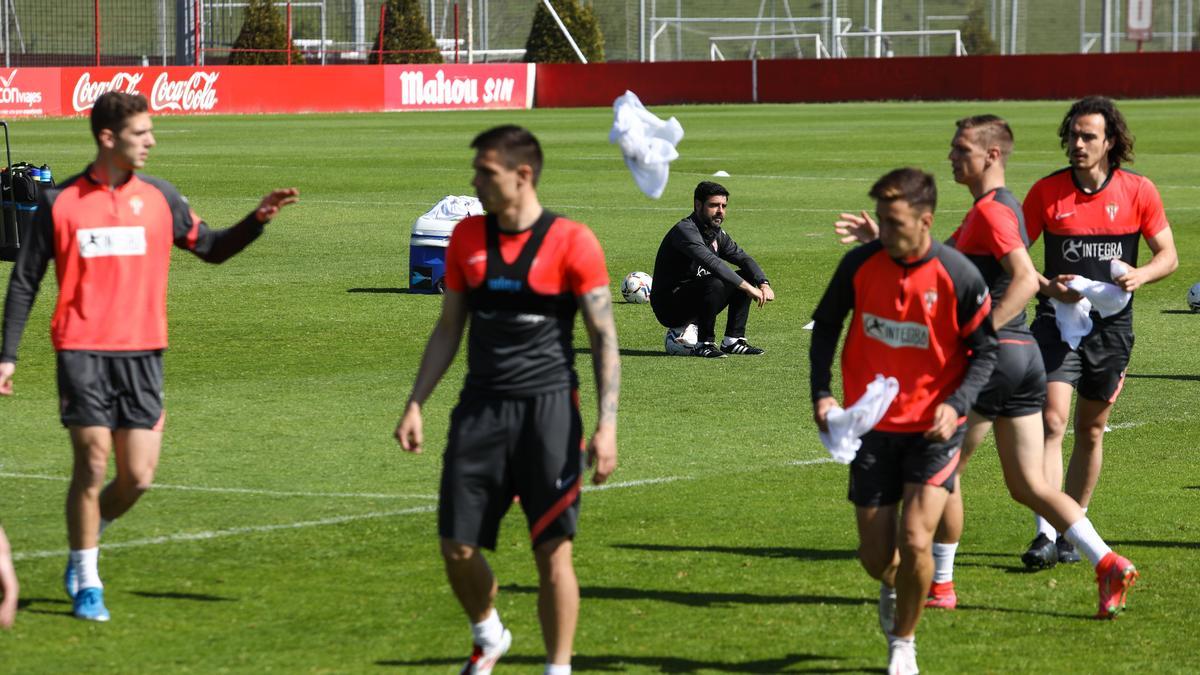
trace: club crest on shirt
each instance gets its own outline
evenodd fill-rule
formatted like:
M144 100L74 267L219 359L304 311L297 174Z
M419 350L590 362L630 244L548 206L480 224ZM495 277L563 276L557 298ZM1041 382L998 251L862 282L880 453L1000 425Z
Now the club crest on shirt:
M936 289L930 289L924 292L924 302L926 310L931 313L937 302L938 296Z
M139 196L135 195L129 199L129 205L135 216L139 216L144 206L143 200Z
M1114 222L1119 209L1119 205L1115 202L1111 202L1106 205L1105 209L1110 219L1110 222Z

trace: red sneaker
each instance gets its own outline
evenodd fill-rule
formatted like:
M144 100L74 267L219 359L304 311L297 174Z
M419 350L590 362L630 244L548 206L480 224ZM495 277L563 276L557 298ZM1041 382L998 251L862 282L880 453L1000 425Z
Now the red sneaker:
M1099 608L1096 619L1114 619L1125 607L1127 594L1140 575L1132 563L1127 559L1118 555L1114 552L1108 552L1096 567L1099 596Z
M931 587L924 607L931 608L938 608L950 610L955 610L957 603L957 598L953 581L947 582L934 582Z

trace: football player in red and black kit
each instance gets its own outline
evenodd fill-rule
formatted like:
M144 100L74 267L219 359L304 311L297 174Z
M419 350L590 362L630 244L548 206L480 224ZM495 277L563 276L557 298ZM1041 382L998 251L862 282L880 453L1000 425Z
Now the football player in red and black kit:
M543 156L535 136L518 126L501 126L482 133L470 145L476 149L473 185L488 214L459 222L447 250L446 288L441 315L427 344L411 394L394 435L406 451L420 452L424 443L421 408L453 360L469 317L467 377L458 404L452 414L440 488L438 528L448 579L471 624L475 648L462 673L487 674L509 647L513 638L501 622L494 603L498 584L479 548L495 549L499 524L516 496L525 514L539 577L539 617L547 653L546 673L569 673L580 594L571 558L583 475L582 435L572 337L576 311L581 311L589 335L598 396L598 420L586 452L595 468L593 483L603 483L617 466L616 429L620 367L607 270L598 240L586 226L543 210L535 192Z
M958 120L949 156L956 181L969 189L976 201L947 243L966 255L980 269L994 300L992 323L998 334L999 348L997 366L970 412L958 470L960 476L971 454L995 423L997 448L1006 484L1014 499L1046 517L1075 542L1096 557L1101 617L1110 618L1120 611L1127 588L1124 571L1133 565L1110 550L1075 501L1045 480L1043 469L1043 426L1041 414L1045 402L1046 376L1040 353L1025 323L1025 307L1038 289L1038 275L1027 252L1028 240L1019 201L1005 186L1005 165L1014 143L1010 125L995 115L981 115ZM948 501L933 544L934 576L926 606L953 610L958 604L953 579L953 560L963 531L962 481L958 482ZM844 214L834 227L845 243L874 240L879 230L865 212L859 215Z
M853 249L842 259L813 316L815 324L810 356L814 417L819 428L827 432L826 415L838 403L831 391L831 367L845 316L853 312L842 354L843 398L848 403L858 400L877 373L899 380L899 393L877 426L862 437L862 445L851 465L849 497L856 507L860 561L871 576L880 580L880 624L889 642L889 673L917 673L914 636L932 576L931 548L934 532L955 479L966 415L993 371L997 357L997 338L990 319L991 300L988 288L976 267L960 253L932 239L930 232L937 199L933 176L911 167L886 174L871 188L881 233L878 240Z
M298 198L296 189L278 189L264 196L257 208L232 228L212 231L189 207L174 187L163 180L139 174L155 141L145 97L111 91L98 97L91 114L91 128L98 149L96 160L83 172L41 193L28 244L20 249L9 283L0 351L0 395L11 395L18 345L39 286L51 259L54 263L60 293L49 330L57 356L61 420L69 432L74 452L74 465L66 506L70 553L63 581L77 618L108 621L97 565L99 535L105 526L129 510L151 485L160 454L165 413L162 398L162 354L167 346L166 290L171 247L177 246L208 262L223 263L261 235L265 223ZM115 448L116 478L104 486L108 457Z
M1045 275L1041 280L1036 315L1031 327L1045 361L1048 383L1045 411L1045 473L1051 485L1061 485L1063 471L1062 444L1071 409L1072 394L1077 391L1074 426L1075 438L1064 490L1086 510L1101 469L1105 426L1122 385L1134 342L1132 299L1123 310L1107 318L1091 311L1092 330L1074 349L1061 339L1051 298L1065 304L1078 302L1082 297L1064 285L1076 275L1115 284L1128 293L1170 275L1178 265L1176 249L1158 190L1150 180L1122 167L1133 159L1133 139L1119 110L1110 99L1094 95L1075 102L1062 119L1058 135L1071 165L1034 183L1022 206L1031 241L1044 235ZM1039 518L1038 534L1023 559L1032 568L1079 560L1079 554L1069 542L1060 538L1054 551L1055 526ZM1139 239L1145 239L1153 256L1147 264L1138 267ZM1111 278L1110 266L1113 259L1123 260L1129 271L1118 279Z

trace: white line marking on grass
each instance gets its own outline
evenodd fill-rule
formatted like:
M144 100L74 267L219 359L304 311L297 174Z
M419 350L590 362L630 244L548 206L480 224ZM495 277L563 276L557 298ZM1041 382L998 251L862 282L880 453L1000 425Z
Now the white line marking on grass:
M826 457L825 458L821 458L806 460L793 460L786 463L790 466L802 466L815 465L835 462L832 458Z
M341 524L362 520L436 512L436 507L431 505L390 511L375 512L284 524L240 527L222 530L180 534L103 544L105 550L125 548L134 548L181 542L202 541L246 534L263 533ZM668 477L664 478L645 479L595 486L583 487L586 492L667 483L682 480L690 480L690 477ZM67 552L63 549L48 550L13 553L14 561L37 559L61 556ZM29 475L18 475L19 477L58 480L52 477ZM0 473L0 476L11 476L14 474Z
M278 497L306 497L355 498L382 499L408 499L437 500L436 495L366 493L311 492L297 491L281 491L245 488L231 488L177 485L154 483L151 488L156 489L256 495ZM4 472L0 472L0 478L13 478L67 482L68 478L56 476Z
M667 483L684 480L691 480L691 477L668 477L664 478L643 479L617 483L584 486L582 490L586 492L613 489L625 488Z
M405 509L336 517L285 524L241 527L222 530L180 534L103 544L105 550L125 548L132 548L178 542L201 541L232 536L341 524L355 521L432 512L437 508L433 506L423 506ZM15 553L13 557L15 561L61 556L67 552L62 549Z

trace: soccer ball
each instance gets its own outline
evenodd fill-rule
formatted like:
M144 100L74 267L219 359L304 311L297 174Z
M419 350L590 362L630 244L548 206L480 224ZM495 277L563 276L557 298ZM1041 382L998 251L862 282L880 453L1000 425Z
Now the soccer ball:
M627 275L622 284L621 292L624 299L627 303L641 304L649 302L652 284L652 277L644 272L636 271Z
M1200 281L1191 287L1187 296L1187 301L1188 305L1193 312L1200 312Z

